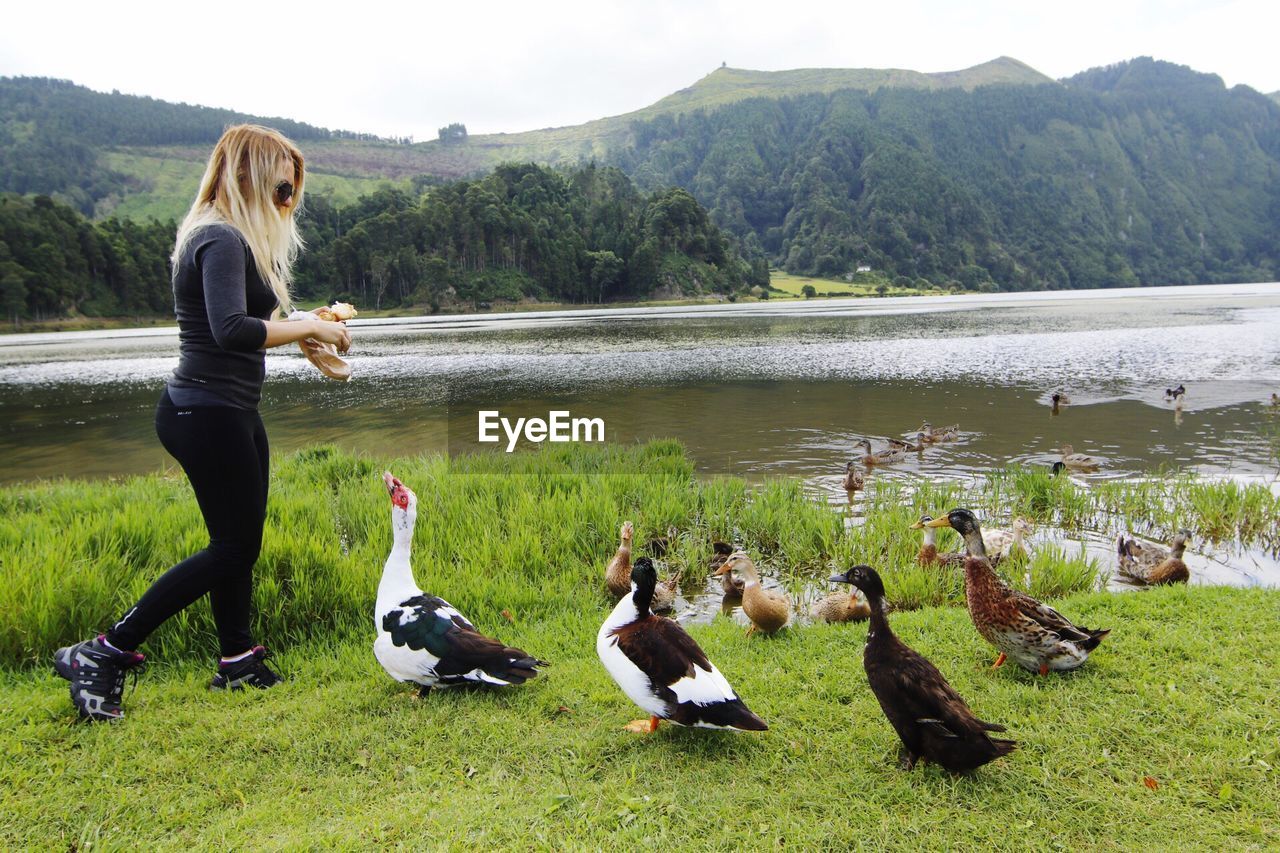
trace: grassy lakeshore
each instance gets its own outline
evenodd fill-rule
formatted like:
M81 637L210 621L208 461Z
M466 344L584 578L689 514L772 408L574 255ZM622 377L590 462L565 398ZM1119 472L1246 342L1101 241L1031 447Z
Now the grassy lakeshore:
M1171 521L1249 542L1270 542L1280 502L1266 491L1216 483L1110 484L1089 491L1038 472L1000 471L970 494L926 484L910 496L886 482L867 496L866 523L846 528L842 515L788 480L753 488L733 479L699 480L678 443L656 442L643 446L443 459L370 460L320 447L276 460L267 540L257 571L258 629L291 680L265 694L222 696L204 691L214 647L206 604L197 605L148 643L149 669L126 696L127 720L116 726L81 725L45 662L50 648L98 629L169 563L201 545L195 504L180 474L98 483L58 482L0 488L0 840L6 848L597 847L631 844L693 846L1118 848L1280 846L1280 703L1273 686L1280 663L1280 591L1191 587L1123 594L1091 593L1099 567L1066 552L1036 555L1030 588L1084 624L1114 629L1081 672L1043 679L1013 669L988 670L993 655L957 606L959 593L959 577L914 565L913 516L962 500L995 520L1018 511L1060 526L1114 512L1136 528L1162 532ZM638 543L674 524L681 532L669 564L698 579L710 537L740 541L781 581L796 588L853 561L878 566L896 606L894 630L937 664L982 717L1007 724L1021 750L968 778L896 769L897 741L867 687L860 663L866 625L799 625L774 638L750 637L724 617L689 629L771 731L759 736L664 729L648 739L619 731L637 713L596 661L593 636L608 609L599 578L623 517L636 521ZM520 690L435 694L423 702L384 675L370 654L372 598L389 544L388 502L377 475L388 466L420 494L414 562L420 584L457 604L481 628L553 662L544 676Z

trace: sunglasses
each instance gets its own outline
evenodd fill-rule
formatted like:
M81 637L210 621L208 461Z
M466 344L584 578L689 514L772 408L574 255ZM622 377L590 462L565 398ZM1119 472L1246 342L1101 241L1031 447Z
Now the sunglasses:
M275 186L274 191L276 203L283 206L290 201L294 193L294 187L292 183L288 181L282 181Z

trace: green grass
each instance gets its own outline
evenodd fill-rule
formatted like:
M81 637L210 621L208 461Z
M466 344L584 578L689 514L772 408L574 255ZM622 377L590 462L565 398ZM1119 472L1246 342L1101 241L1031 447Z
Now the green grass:
M112 215L141 221L149 218L180 221L191 205L208 156L207 151L183 148L139 148L102 152L103 166L134 178L140 189L120 197L111 197L99 203L95 215L100 218ZM321 150L320 163L309 162L306 193L327 196L338 204L350 204L386 184L404 184L403 180L388 180L403 170L373 171L381 161L372 160L365 169L347 162L353 159L364 163L364 151L354 144L348 152L329 142L315 147ZM326 154L334 163L332 172L325 168Z
M770 284L772 288L794 297L802 297L802 288L806 285L812 285L819 296L839 296L874 297L879 295L876 290L878 281L865 274L860 277L868 280L848 281L795 275L777 270L770 270ZM947 292L940 289L921 290L914 287L907 288L890 285L884 296L914 296Z
M1022 510L1043 521L1092 515L1113 504L1162 526L1163 492L1141 485L1079 496L1074 484L1019 470L998 473L967 494L954 485L876 483L865 501L866 523L846 528L841 513L785 479L753 488L736 479L699 480L678 443L611 448L555 448L535 454L372 460L321 447L276 459L267 538L256 572L257 635L279 651L290 682L266 694L223 696L204 691L215 646L206 605L200 602L159 631L146 646L151 666L125 700L129 718L115 727L80 724L46 662L51 648L99 629L120 613L161 570L202 545L195 503L182 477L154 475L111 482L55 482L0 490L0 845L49 849L578 846L837 847L1195 848L1280 845L1280 703L1273 687L1280 656L1280 592L1192 587L1123 594L1088 593L1098 567L1049 547L1033 555L1031 588L1078 621L1114 631L1081 672L1043 679L1010 668L988 670L994 652L977 637L962 607L932 607L893 614L896 632L934 661L984 718L1006 723L1023 749L969 778L896 768L897 741L866 686L860 660L865 626L800 625L774 638L751 637L724 617L689 629L747 701L773 728L760 736L665 729L648 738L619 731L637 714L594 657L594 636L609 607L599 580L622 518L636 521L638 542L677 526L670 566L700 579L711 538L738 540L787 585L798 587L856 561L878 566L898 607L959 602L959 574L915 566L911 519L962 501L995 518ZM372 599L390 541L387 498L377 475L387 464L420 494L414 561L420 583L458 605L482 629L553 662L543 677L519 690L414 697L383 674L370 654ZM1236 505L1187 496L1187 525L1230 520L1241 536L1240 512L1276 512L1246 489ZM1228 494L1228 483L1191 485Z
M1001 721L1023 745L1014 755L967 778L952 778L932 767L906 773L896 768L897 741L866 685L860 662L864 625L814 626L750 640L726 620L690 629L750 705L772 725L760 736L663 728L652 738L626 734L619 727L637 714L594 658L593 637L607 604L592 594L558 617L502 624L501 637L554 661L543 677L519 690L441 694L419 701L380 672L364 638L292 647L279 660L290 682L266 694L213 696L202 687L210 669L201 659L155 665L125 697L129 715L124 724L91 726L74 721L63 683L42 671L0 675L1 839L7 847L124 849L437 848L534 848L648 846L935 849L981 847L1045 849L1275 848L1280 842L1280 703L1274 690L1280 634L1274 591L1178 588L1126 595L1086 594L1057 603L1067 614L1114 631L1081 672L1043 679L1009 668L991 672L991 654L958 607L894 615L895 631L934 661L984 718ZM496 613L471 612L494 628Z

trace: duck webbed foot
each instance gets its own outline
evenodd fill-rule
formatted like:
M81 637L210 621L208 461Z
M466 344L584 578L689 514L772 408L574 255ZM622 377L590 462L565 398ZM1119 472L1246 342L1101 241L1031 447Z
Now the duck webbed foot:
M909 772L913 770L918 763L924 764L925 759L921 756L912 753L905 745L901 745L898 754L900 768Z
M635 720L630 722L623 727L624 731L643 734L650 734L656 732L661 718L652 715L648 720L643 719Z
M1001 652L993 664L991 668L993 669L997 669L1002 666L1006 662L1007 658L1005 653Z
M421 685L417 693L418 698L423 699L427 698L433 690L432 686L428 685Z

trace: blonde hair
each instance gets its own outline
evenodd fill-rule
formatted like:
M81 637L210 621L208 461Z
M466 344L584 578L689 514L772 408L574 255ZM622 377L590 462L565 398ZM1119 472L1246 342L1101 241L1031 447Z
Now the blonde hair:
M178 229L172 260L175 275L180 259L195 233L202 227L213 224L226 224L235 228L247 242L259 274L277 296L278 304L273 317L292 304L289 289L292 279L292 265L303 245L293 214L301 207L305 174L303 155L295 144L276 130L256 125L242 124L228 128L213 149L193 204ZM292 205L283 211L274 202L276 168L283 158L293 163L294 189Z

